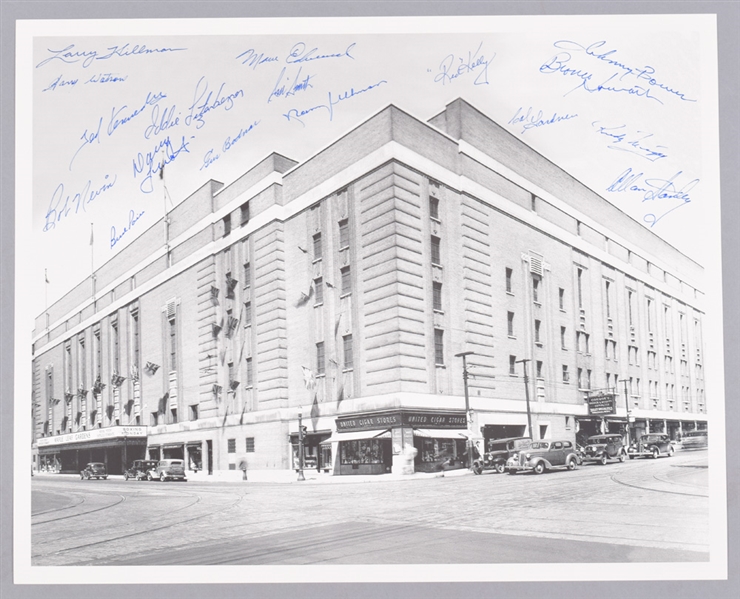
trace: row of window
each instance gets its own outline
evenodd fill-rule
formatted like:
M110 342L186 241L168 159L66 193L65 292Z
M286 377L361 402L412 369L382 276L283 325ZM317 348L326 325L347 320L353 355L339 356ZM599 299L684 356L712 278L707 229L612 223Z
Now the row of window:
M345 371L352 370L354 366L353 363L353 343L352 334L342 336L343 356L342 369ZM316 343L316 375L319 376L324 375L326 370L326 362L325 345L323 341Z

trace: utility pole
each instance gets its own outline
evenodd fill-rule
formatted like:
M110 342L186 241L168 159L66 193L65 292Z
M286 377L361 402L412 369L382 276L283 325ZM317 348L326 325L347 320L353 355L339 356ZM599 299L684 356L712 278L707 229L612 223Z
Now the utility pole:
M618 381L624 383L624 387L625 403L627 419L627 445L629 446L631 442L631 433L630 412L628 392L627 384L630 379L622 379Z
M530 359L521 359L523 360L518 360L514 363L523 363L524 377L525 393L527 413L528 424L528 428L531 438L534 442L535 438L534 431L532 427L531 412L530 406L529 389L527 370L526 364L532 360Z
M304 464L304 428L302 424L302 413L298 413L298 429L299 433L298 456L298 481L305 481L305 478L303 470Z
M468 469L472 469L473 460L472 451L472 433L470 428L471 420L469 404L468 374L466 358L469 355L473 355L474 351L468 351L456 354L455 357L461 357L463 361L463 377L464 387L465 407L466 425L468 436L466 443L467 449L467 465Z

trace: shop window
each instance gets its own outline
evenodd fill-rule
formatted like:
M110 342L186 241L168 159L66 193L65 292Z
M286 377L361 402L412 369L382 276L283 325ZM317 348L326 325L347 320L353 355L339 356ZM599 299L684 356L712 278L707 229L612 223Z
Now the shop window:
M368 439L366 440L346 441L341 443L340 448L340 464L345 465L374 464L383 464L383 457L382 444L380 439Z
M236 439L228 439L227 442L227 452L231 454L236 453Z
M193 404L189 406L190 410L190 419L191 421L198 420L198 410L199 406L197 404Z
M187 447L188 457L188 465L190 470L198 471L203 469L202 466L202 451L200 445L190 445Z
M246 440L246 452L249 453L254 453L255 451L255 438L253 437L247 437Z

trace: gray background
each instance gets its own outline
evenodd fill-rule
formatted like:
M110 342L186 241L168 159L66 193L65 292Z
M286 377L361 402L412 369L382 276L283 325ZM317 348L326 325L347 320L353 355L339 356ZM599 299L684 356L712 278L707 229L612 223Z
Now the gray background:
M740 404L733 393L740 385L740 312L736 306L740 290L740 170L739 165L740 79L740 1L657 1L631 0L619 2L579 1L406 1L402 2L334 0L254 1L196 1L156 0L133 2L118 0L78 1L65 0L31 1L0 0L0 190L0 475L0 599L50 597L61 599L82 597L129 598L200 598L216 592L221 599L254 597L347 598L382 597L425 598L480 597L570 599L575 597L622 598L723 598L740 596L738 548L740 509L740 443L734 434L740 427ZM383 16L440 15L618 14L714 13L718 15L720 128L725 344L725 367L729 549L729 581L602 582L350 584L220 584L215 588L204 585L14 585L12 572L13 516L12 480L13 474L13 406L14 200L14 137L15 21L19 19L233 17ZM584 565L584 576L599 566Z

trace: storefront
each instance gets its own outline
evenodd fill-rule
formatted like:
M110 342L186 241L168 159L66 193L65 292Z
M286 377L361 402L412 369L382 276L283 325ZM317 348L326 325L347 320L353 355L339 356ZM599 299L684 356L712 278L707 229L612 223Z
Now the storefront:
M116 426L42 438L37 441L39 461L38 470L65 473L77 473L89 462L101 462L105 464L109 474L122 474L127 466L135 459L144 459L146 451L147 428L142 426Z
M315 469L324 472L328 472L332 467L332 461L331 444L325 443L331 436L331 432L327 430L304 433L304 468L309 469ZM299 441L299 436L297 432L290 435L290 442L292 454L292 464L294 469L298 469Z
M373 413L360 413L336 418L336 432L322 443L323 447L331 446L334 459L334 474L346 475L359 474L378 474L399 471L405 457L412 456L415 470L432 471L445 467L464 467L467 438L467 420L464 411L393 410Z

